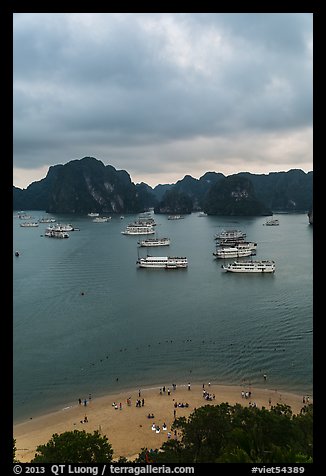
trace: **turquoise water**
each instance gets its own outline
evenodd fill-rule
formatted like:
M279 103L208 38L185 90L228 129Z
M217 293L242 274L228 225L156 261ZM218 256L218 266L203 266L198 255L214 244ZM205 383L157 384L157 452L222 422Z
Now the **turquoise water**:
M313 285L313 227L309 226L306 214L278 214L280 226L264 227L265 218L201 217L194 213L181 220L169 220L163 215L155 215L158 236L171 237L171 247L151 248L150 254L187 256L189 265L187 270L149 270L136 268L138 236L125 236L120 232L138 216L113 217L108 223L93 223L91 217L54 215L60 223L70 223L81 229L70 233L70 238L63 240L42 237L47 224L42 224L37 228L21 228L19 219L13 218L13 247L20 252L19 258L13 256L14 420L18 421L47 411L64 407L91 393L96 396L122 389L209 381L217 383L240 384L245 379L253 385L287 390L305 394L312 393ZM257 242L257 259L273 259L276 263L276 273L269 275L243 275L222 272L222 260L216 260L212 254L215 248L214 234L226 227L246 231L248 240ZM31 212L35 219L44 216L44 212ZM268 375L267 383L263 383L263 373ZM146 249L139 249L140 255L145 255Z

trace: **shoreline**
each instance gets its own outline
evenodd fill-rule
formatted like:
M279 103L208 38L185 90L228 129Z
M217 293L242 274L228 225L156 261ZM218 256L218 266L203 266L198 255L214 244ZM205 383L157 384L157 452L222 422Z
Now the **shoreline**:
M175 390L171 384L163 390L163 386L126 389L99 396L89 395L71 405L34 417L13 424L13 435L16 440L16 458L21 462L29 462L34 457L37 446L48 442L54 433L62 433L66 431L81 430L92 433L96 430L107 437L114 451L113 459L123 456L131 460L136 458L143 447L158 448L166 441L174 419L183 416L188 417L196 408L206 405L215 405L226 402L232 405L239 403L245 406L254 405L260 408L268 408L279 403L290 405L293 413L299 413L304 404L302 395L275 389L270 389L266 387L255 387L246 383L239 385L225 385L206 382L201 384L192 382L189 391L188 384L177 384ZM211 395L212 400L206 400L203 396L203 389ZM152 428L153 423L160 426L160 432L156 433ZM247 399L241 392L251 392ZM148 414L154 414L154 419L147 418ZM309 395L309 402L313 403L312 395ZM174 406L182 403L190 406ZM167 430L161 428L165 422ZM136 406L137 399L142 403ZM130 397L130 404L126 403ZM88 421L84 422L85 415Z

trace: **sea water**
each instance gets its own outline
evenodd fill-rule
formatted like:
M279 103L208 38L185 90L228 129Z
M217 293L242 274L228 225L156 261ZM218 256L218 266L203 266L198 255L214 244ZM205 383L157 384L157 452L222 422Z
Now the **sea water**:
M14 420L18 421L74 404L80 399L131 388L205 382L241 385L246 382L253 386L264 386L306 394L312 394L313 286L313 231L306 214L275 214L280 226L265 226L266 217L201 217L194 213L179 220L170 220L164 215L155 215L157 237L171 238L170 247L138 248L137 242L141 237L120 234L138 215L113 216L109 222L95 224L89 216L53 215L58 222L71 224L80 230L71 232L68 240L44 237L45 223L34 229L20 227L21 220L13 218L13 249L19 251L19 257L13 256L13 376ZM257 242L257 259L273 259L277 265L274 275L225 273L220 266L229 260L216 259L214 234L224 229L239 229L247 234L247 240ZM188 260L188 269L166 270L140 269L135 265L138 257L147 254L159 256L185 256ZM33 221L45 216L45 212L32 211Z

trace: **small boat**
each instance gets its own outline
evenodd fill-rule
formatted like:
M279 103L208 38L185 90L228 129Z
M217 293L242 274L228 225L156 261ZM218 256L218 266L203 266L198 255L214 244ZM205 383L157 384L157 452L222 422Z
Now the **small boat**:
M200 213L199 211L198 217L207 217L208 216L207 213L206 213L202 211Z
M233 244L235 245L218 246L213 254L215 256L218 258L233 258L244 257L256 254L257 243L251 242L246 242L242 241L244 242L240 242Z
M17 257L19 257L19 252L17 250L15 253L16 258Z
M67 232L58 230L50 230L48 229L45 233L44 235L47 237L58 238L62 239L67 238L69 238L69 234Z
M148 256L145 258L139 258L136 263L139 268L162 269L170 269L187 268L188 264L187 258L183 257L164 257Z
M51 225L45 230L50 231L66 232L78 230L75 228L70 224L58 224L60 223L52 225Z
M22 227L37 227L40 225L36 222L24 222L19 225Z
M277 219L271 219L267 220L264 224L264 225L269 226L278 226L279 224L279 220Z
M112 217L95 217L93 220L93 222L98 223L102 223L107 222L112 219L110 218Z
M219 233L216 234L215 237L216 240L221 240L225 241L230 240L228 241L235 240L242 240L246 237L246 233L245 233L240 230L227 230L229 231L224 230Z
M149 239L140 240L137 244L141 247L149 247L166 246L170 245L170 239L168 238L147 238Z
M220 247L216 249L216 251L212 254L217 257L215 258L220 258L224 259L233 258L247 257L252 255L253 251L252 249L248 248L228 247Z
M99 215L99 213L95 212L92 212L88 213L88 216L91 217L98 217Z
M168 220L175 220L184 219L184 216L178 215L169 215L168 218Z
M226 265L222 265L222 269L228 272L239 273L275 273L275 262L270 260L261 260L259 261L250 261L236 262L230 263Z
M55 223L56 221L56 219L52 217L41 217L43 218L39 219L39 223Z
M124 231L121 232L122 234L127 235L142 235L155 234L155 230L152 226L144 225L142 226L133 224L129 224Z

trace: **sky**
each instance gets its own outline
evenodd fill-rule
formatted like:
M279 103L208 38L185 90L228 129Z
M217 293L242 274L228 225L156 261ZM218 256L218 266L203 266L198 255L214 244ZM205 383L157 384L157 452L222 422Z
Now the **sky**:
M120 170L126 170L134 183L144 182L153 187L160 183L174 183L188 174L198 179L208 171L222 172L225 176L244 171L260 174L294 169L313 170L313 13L14 13L13 19L13 181L15 186L25 188L31 183L45 177L50 166L89 156L94 157Z

